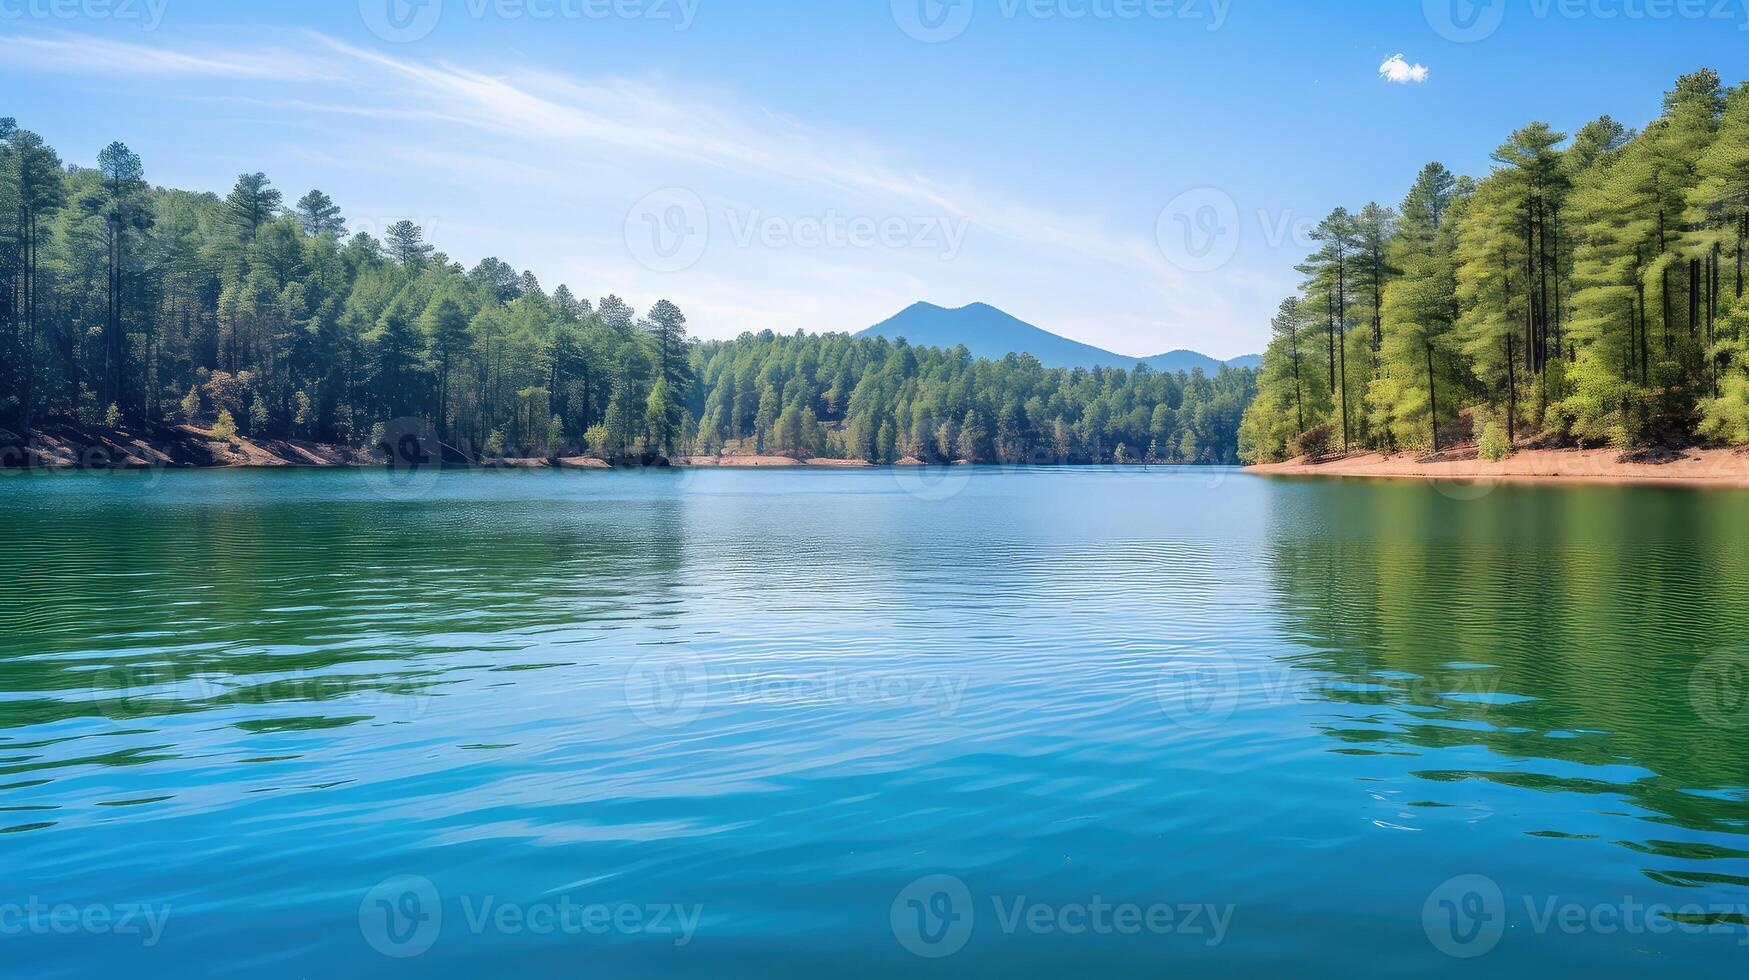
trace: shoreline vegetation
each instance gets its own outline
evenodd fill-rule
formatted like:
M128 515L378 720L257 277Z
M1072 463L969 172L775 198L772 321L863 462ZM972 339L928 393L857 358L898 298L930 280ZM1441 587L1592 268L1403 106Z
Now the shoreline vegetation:
M466 265L435 248L420 225L402 219L375 236L350 227L338 204L318 188L292 201L262 172L241 174L227 194L150 185L145 160L121 142L102 148L93 167L68 165L39 135L0 117L0 434L0 454L58 459L169 461L178 465L329 465L406 448L462 466L485 460L663 461L732 455L772 459L950 463L1237 463L1239 423L1256 390L1253 370L1222 367L1218 372L1047 368L1031 354L975 359L963 344L947 349L840 333L751 331L729 340L698 341L677 304L661 298L642 312L612 292L593 301L564 285L552 286L494 256Z
M1479 178L1455 174L1436 162L1425 165L1398 207L1336 208L1310 234L1316 250L1301 263L1302 287L1281 304L1240 437L1242 459L1265 472L1427 476L1461 472L1479 477L1650 481L1693 472L1702 483L1730 482L1736 458L1727 447L1749 445L1749 83L1727 85L1716 70L1704 69L1683 76L1664 94L1660 114L1635 131L1606 115L1566 133L1536 121L1516 130L1492 153L1493 168ZM1453 457L1467 444L1488 463L1471 465ZM1296 457L1333 461L1295 467Z

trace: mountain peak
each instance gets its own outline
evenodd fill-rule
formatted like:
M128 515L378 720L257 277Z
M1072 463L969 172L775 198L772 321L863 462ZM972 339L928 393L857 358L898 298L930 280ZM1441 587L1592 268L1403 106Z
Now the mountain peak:
M902 337L913 345L949 349L962 344L975 356L995 360L1012 353L1029 353L1049 368L1134 367L1141 362L1158 371L1175 372L1200 368L1207 374L1217 373L1224 362L1193 351L1177 350L1151 357L1130 357L1071 340L1028 323L988 303L976 302L952 309L919 300L885 321L860 332L856 336ZM1225 362L1236 367L1253 367L1260 359L1254 355Z

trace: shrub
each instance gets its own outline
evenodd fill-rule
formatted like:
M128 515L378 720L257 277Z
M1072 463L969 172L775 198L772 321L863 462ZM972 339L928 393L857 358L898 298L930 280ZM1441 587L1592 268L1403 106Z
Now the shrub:
M228 409L221 409L213 427L214 437L230 443L237 438L237 429L234 418Z
M1491 462L1500 462L1512 454L1512 447L1499 423L1491 420L1484 425L1479 444L1479 454L1482 459Z
M1304 457L1309 462L1319 462L1330 456L1333 450L1334 436L1333 427L1329 424L1323 424L1307 430L1292 441L1289 448L1290 454L1297 457Z

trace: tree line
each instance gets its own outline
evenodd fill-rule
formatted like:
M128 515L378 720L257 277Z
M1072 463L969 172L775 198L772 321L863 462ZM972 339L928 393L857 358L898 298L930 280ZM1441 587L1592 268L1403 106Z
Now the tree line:
M200 422L221 438L296 439L369 447L383 440L386 426L414 420L447 446L472 457L595 454L609 459L731 451L895 460L1000 462L1236 461L1241 418L1256 389L1253 372L1224 369L1216 377L1109 369L1047 370L1027 354L994 361L877 338L764 332L702 344L689 337L685 313L665 299L641 313L612 293L593 302L491 256L467 268L430 246L418 224L400 220L378 237L349 231L339 205L318 189L290 203L264 173L243 174L226 196L153 187L138 155L119 142L102 149L95 168L68 165L36 134L0 118L0 428L27 433L48 421L117 428Z
M1437 162L1424 167L1399 207L1337 208L1313 232L1318 249L1300 265L1304 286L1278 308L1255 400L1244 419L1240 454L1247 460L1278 460L1297 453L1367 448L1389 451L1437 451L1473 437L1503 453L1522 440L1548 445L1676 446L1700 441L1749 444L1749 359L1746 355L1745 246L1749 238L1749 83L1727 88L1716 71L1703 70L1678 78L1657 118L1636 132L1606 115L1566 135L1539 121L1519 129L1493 153L1494 169L1479 179L1455 175Z

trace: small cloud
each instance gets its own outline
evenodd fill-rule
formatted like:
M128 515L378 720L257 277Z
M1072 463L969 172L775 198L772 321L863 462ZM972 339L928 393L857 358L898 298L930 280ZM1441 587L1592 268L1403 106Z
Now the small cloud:
M1382 63L1379 69L1380 78L1393 84L1424 83L1428 78L1429 70L1425 65L1408 63L1403 54L1395 54Z

